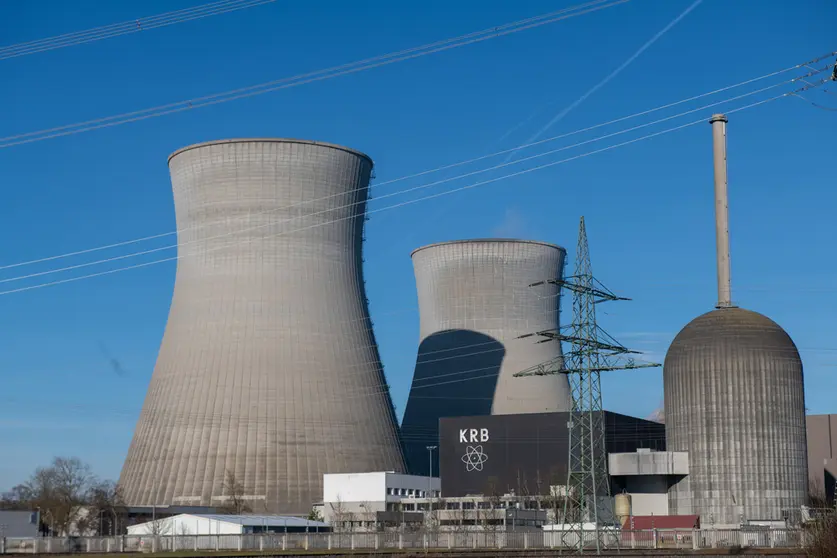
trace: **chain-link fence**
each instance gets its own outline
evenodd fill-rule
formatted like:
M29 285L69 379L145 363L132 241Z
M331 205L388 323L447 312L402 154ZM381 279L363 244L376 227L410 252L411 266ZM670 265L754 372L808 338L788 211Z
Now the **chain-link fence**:
M290 534L164 535L132 535L109 537L14 538L0 539L0 553L17 554L113 553L132 552L311 550L342 549L543 549L579 547L578 534L539 530L520 532L475 531L467 532L440 531L434 532L397 532ZM612 549L693 549L754 548L800 548L806 545L804 531L797 529L719 530L710 529L694 530L655 530L608 531L599 533L599 545ZM584 548L596 548L596 532L584 532Z

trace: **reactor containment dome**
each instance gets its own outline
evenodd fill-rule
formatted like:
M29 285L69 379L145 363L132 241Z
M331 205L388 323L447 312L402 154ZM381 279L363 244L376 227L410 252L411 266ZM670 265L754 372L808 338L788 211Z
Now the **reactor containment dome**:
M558 246L534 241L499 239L483 239L446 242L418 248L412 255L416 279L420 317L420 342L413 380L401 428L407 463L411 473L425 475L439 458L426 448L438 444L439 419L445 417L535 413L566 411L571 410L571 397L567 379L565 375L513 378L513 374L561 355L561 343L538 343L536 338L519 339L523 334L559 328L560 288L552 284L530 289L532 282L562 278L566 251Z
M808 493L806 428L802 362L794 342L778 324L759 313L735 307L722 307L696 318L682 329L670 346L664 362L664 388L667 450L689 452L689 475L673 487L670 493L671 513L675 515L699 514L703 525L737 525L746 520L783 520L782 511L804 505Z
M231 476L240 484L239 495L254 512L306 514L322 496L323 473L405 469L395 415L369 317L362 270L362 235L372 161L366 155L343 147L308 141L272 139L216 141L182 149L169 157L178 232L179 253L173 299L156 366L119 481L129 505L224 506Z

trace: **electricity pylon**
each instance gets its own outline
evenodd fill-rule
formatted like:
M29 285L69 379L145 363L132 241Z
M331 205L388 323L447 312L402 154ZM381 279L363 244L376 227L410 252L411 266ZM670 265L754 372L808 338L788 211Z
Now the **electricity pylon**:
M608 301L631 300L614 294L593 277L584 219L581 216L574 275L563 279L550 279L534 283L530 287L548 284L556 285L572 293L573 317L569 333L565 334L558 330L538 331L520 337L542 337L538 342L563 342L569 344L569 350L559 357L514 374L517 377L567 374L572 394L572 408L568 425L569 435L568 477L563 512L564 516L563 547L575 547L579 553L583 553L586 545L593 542L585 540L584 523L592 523L595 534L595 547L597 555L606 544L604 538L608 528L613 529L616 525L608 473L604 417L600 377L600 372L660 366L654 363L637 363L631 358L619 363L617 356L642 354L628 349L607 334L596 322L596 304Z

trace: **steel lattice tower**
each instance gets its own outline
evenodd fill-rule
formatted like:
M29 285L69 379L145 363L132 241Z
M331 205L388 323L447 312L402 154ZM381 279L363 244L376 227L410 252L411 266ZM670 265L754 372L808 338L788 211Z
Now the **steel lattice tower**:
M582 554L587 544L594 542L597 554L605 545L603 527L611 527L616 523L610 491L600 375L604 371L654 367L660 365L651 363L636 363L632 358L623 363L616 362L618 355L637 354L618 343L596 323L596 304L607 301L630 300L615 295L593 277L584 217L581 216L574 274L565 280L551 279L530 285L556 284L572 292L573 317L568 335L556 330L542 331L525 335L543 337L543 342L554 341L569 343L570 347L562 359L554 359L518 373L517 377L568 374L573 401L569 424L569 446L568 477L564 504L563 521L571 526L563 531L563 547L575 547ZM584 522L594 524L595 541L585 541Z

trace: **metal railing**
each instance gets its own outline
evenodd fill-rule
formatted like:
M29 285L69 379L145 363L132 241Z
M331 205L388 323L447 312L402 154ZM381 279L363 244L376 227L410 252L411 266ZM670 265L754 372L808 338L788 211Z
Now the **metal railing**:
M133 552L315 550L342 549L545 549L578 547L578 539L568 540L575 535L566 536L560 531L538 531L520 532L493 531L377 532L361 533L335 532L331 533L183 535L130 535L106 537L24 538L0 538L0 554L128 553ZM799 529L675 530L655 530L614 531L604 534L604 545L611 549L655 549L770 548L801 548L805 546L805 532ZM584 548L595 548L595 532L584 533Z

